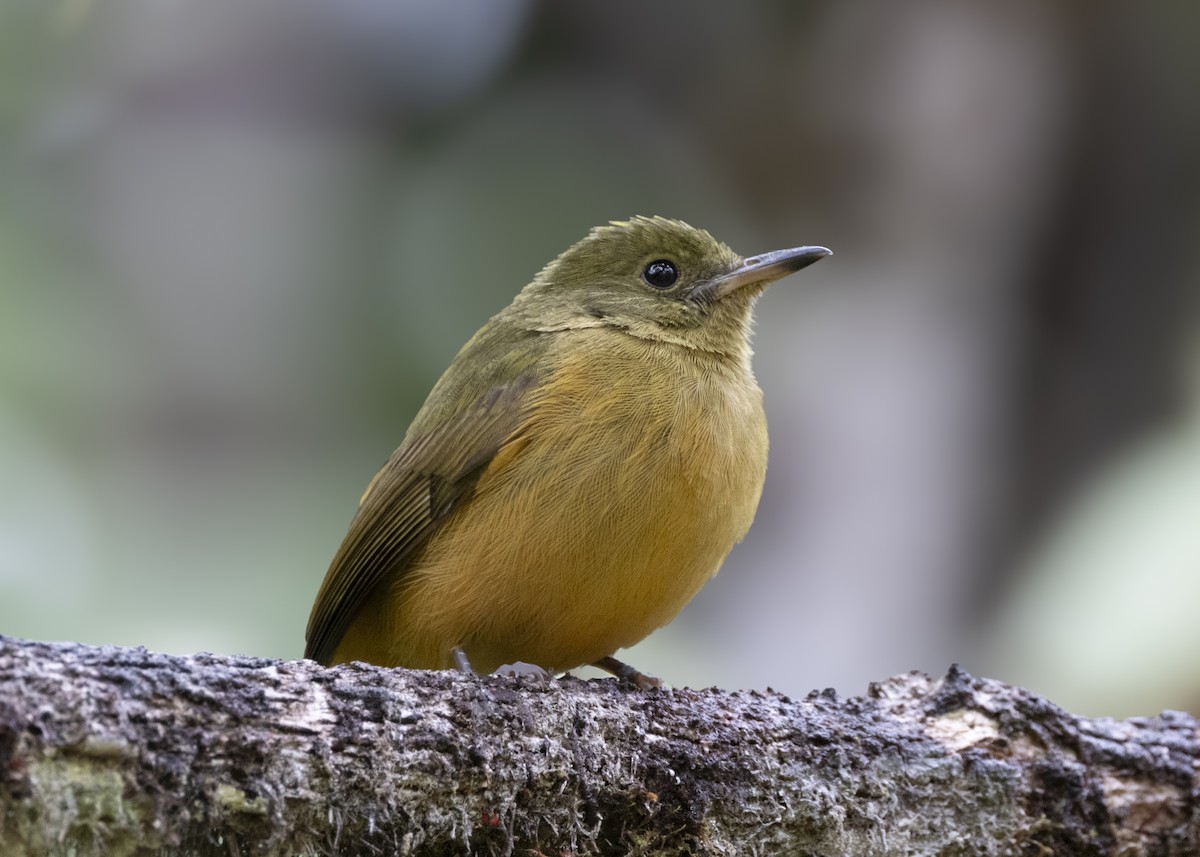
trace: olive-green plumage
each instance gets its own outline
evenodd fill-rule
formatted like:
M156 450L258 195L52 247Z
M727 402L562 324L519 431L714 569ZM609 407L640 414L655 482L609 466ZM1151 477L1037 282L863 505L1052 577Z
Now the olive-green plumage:
M759 389L750 370L752 304L767 283L829 254L823 247L803 247L744 260L704 231L668 219L639 217L595 229L552 262L462 348L413 421L401 445L373 480L319 591L309 620L306 656L327 664L361 660L389 666L451 667L456 647L482 670L520 661L555 671L596 662L669 622L711 576L751 525L765 475L768 439Z

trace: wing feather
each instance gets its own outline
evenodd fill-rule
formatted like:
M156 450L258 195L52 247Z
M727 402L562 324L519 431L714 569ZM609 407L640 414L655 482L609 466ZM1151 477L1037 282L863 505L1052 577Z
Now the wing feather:
M394 581L406 573L434 532L470 499L479 476L523 420L525 395L537 377L533 367L528 367L514 378L486 389L468 405L424 432L421 414L414 423L414 430L374 478L363 497L346 537L330 565L313 607L307 628L305 657L327 663L364 602L385 579Z

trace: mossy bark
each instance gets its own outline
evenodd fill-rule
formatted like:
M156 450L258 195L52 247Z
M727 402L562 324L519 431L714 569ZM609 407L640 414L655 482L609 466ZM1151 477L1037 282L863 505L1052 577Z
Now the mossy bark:
M14 857L64 855L570 854L1019 855L1200 855L1199 723L1180 712L1122 722L1078 718L1025 691L952 669L942 680L913 673L872 686L864 698L839 699L829 692L794 701L771 691L634 691L611 681L533 680L347 666L327 669L310 662L202 655L178 658L135 649L27 642L0 637L0 853Z

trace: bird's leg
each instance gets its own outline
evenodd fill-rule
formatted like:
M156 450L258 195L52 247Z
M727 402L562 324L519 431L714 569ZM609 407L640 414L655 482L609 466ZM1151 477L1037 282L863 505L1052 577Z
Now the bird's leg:
M662 687L662 680L642 673L631 666L611 656L605 656L591 665L610 673L642 690Z
M474 671L468 659L464 650L458 646L452 648L452 655L457 669L461 672L474 675Z

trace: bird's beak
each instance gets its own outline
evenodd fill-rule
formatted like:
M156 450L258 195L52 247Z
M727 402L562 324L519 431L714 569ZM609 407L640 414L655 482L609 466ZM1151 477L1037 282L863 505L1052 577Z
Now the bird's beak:
M737 290L749 285L758 284L764 285L808 266L827 256L832 255L832 251L822 246L803 246L760 254L746 259L742 265L730 272L714 279L709 284L712 297L719 300Z

